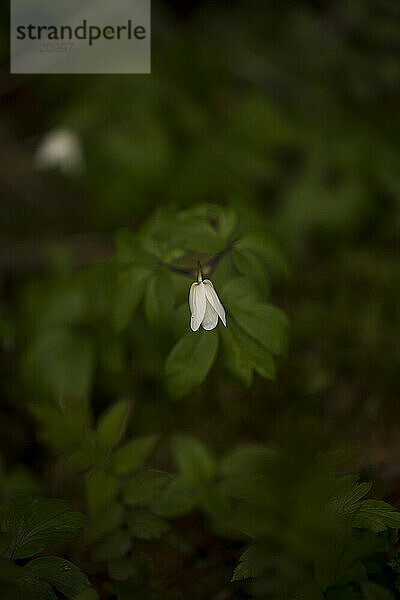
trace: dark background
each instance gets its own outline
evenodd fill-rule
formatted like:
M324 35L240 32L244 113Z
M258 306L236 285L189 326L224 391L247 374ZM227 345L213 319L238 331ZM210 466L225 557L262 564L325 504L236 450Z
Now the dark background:
M400 4L393 0L262 2L153 2L152 75L144 76L10 76L8 62L8 11L1 8L0 135L0 184L1 372L0 449L8 469L23 464L36 477L43 492L56 495L64 493L50 473L52 464L27 405L38 395L23 367L33 321L43 312L60 279L76 283L76 273L90 265L101 265L112 251L115 231L127 227L136 231L157 206L187 207L210 202L248 208L267 225L289 260L290 279L276 278L271 283L272 300L290 315L291 344L287 357L280 359L275 383L257 377L250 391L239 390L215 368L206 383L176 410L163 395L158 371L170 344L139 330L132 344L134 355L143 356L122 369L109 367L115 352L110 341L104 363L97 366L90 395L95 415L123 394L136 398L132 428L135 433L186 431L200 436L217 454L242 442L280 440L295 422L312 423L322 436L322 445L350 450L350 468L373 479L376 492L400 506L399 377L400 266L399 257L400 201L399 137L400 43ZM68 175L34 169L34 154L45 132L61 126L75 132L84 147L85 165L81 172ZM173 588L171 597L184 598L193 585L192 574L187 582L177 561L164 567L165 586ZM226 546L206 535L195 518L185 523L207 556L217 556L223 563ZM167 467L170 460L166 446L160 446L158 462Z

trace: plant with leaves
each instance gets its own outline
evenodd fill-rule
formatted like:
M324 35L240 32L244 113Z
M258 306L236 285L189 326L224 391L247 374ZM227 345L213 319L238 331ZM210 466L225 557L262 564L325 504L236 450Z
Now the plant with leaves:
M267 267L281 275L287 275L287 266L280 252L272 240L259 226L252 212L239 214L229 207L204 206L180 212L170 209L156 212L136 235L123 230L117 237L115 253L106 265L93 267L76 274L65 272L50 278L41 285L28 286L23 293L21 319L27 328L23 336L27 342L21 367L28 389L36 391L38 398L45 396L60 401L70 398L85 400L90 396L96 370L115 379L122 393L129 394L134 383L126 377L132 364L132 353L138 353L144 361L149 345L154 361L145 368L154 370L154 377L163 380L172 397L182 397L203 382L219 355L225 371L239 386L249 388L255 371L269 380L275 377L274 356L284 353L287 345L287 319L284 313L268 301L269 283ZM189 289L200 259L205 277L212 275L229 320L228 327L214 331L191 332L188 302ZM199 286L210 286L210 296L224 321L226 315L212 285L203 282ZM147 322L145 326L139 312L141 304Z
M278 355L285 351L287 340L287 320L283 312L267 302L268 284L266 265L270 265L282 274L287 272L285 261L268 235L261 231L253 231L254 221L249 214L239 216L231 209L218 206L205 206L177 213L166 210L157 212L136 237L126 234L120 236L115 259L118 266L119 278L113 308L115 326L120 330L128 326L133 313L143 297L145 313L150 324L157 330L172 324L174 334L181 337L169 353L165 368L167 388L175 398L185 395L204 380L215 362L220 344L222 361L227 372L244 387L251 385L253 369L266 378L273 378L275 374L273 355ZM198 275L196 266L199 259L202 265L202 278L213 274L214 283L218 283L219 294L228 316L229 326L217 332L199 331L194 335L188 328L190 316L187 307L188 279ZM195 284L202 292L205 285L210 285L215 313L225 320L225 312L220 309L221 303L208 280ZM194 290L192 286L189 300L194 301ZM211 324L207 329L214 329L214 315ZM174 310L177 299L179 307Z
M96 426L92 426L87 410L78 435L74 415L77 408L75 403L65 403L62 409L49 405L34 405L34 411L40 424L44 441L57 451L63 453L62 468L74 474L78 484L77 495L84 488L85 504L88 515L85 531L85 540L91 552L91 560L106 566L110 580L108 584L109 591L117 592L119 598L134 598L137 592L143 598L147 590L151 598L155 591L151 577L152 567L150 558L134 548L134 540L154 540L160 538L169 531L169 523L152 510L153 501L172 478L170 474L161 470L145 468L145 463L158 441L158 435L147 435L129 439L123 439L129 419L130 403L126 400L120 400L99 416Z
M55 546L74 539L79 533L84 523L84 516L80 513L70 511L68 503L62 500L27 496L19 496L2 504L0 515L0 555L0 596L6 600L56 600L58 592L70 600L96 600L98 594L91 588L88 578L78 567L66 559L55 556L41 556L31 559L35 555L40 554L49 546Z
M373 484L366 482L360 483L357 474L337 477L335 472L340 458L336 454L319 452L308 431L297 432L296 439L275 451L258 449L237 451L225 461L224 467L229 488L236 502L227 524L247 534L252 540L242 555L233 576L233 581L243 581L256 597L266 597L296 600L344 600L350 598L361 600L394 598L394 576L387 563L396 553L395 549L398 539L397 531L400 527L400 513L384 501L365 497L370 491Z
M23 359L23 374L29 389L36 390L38 397L86 399L90 394L95 368L120 380L127 394L132 384L124 381L132 353L132 339L143 340L144 347L135 349L143 355L149 340L153 340L151 352L168 354L165 367L165 380L172 397L183 396L204 380L216 360L219 346L221 361L230 377L244 387L250 386L254 369L265 378L275 378L274 356L284 352L287 344L287 320L283 312L267 302L268 290L267 264L278 273L287 274L285 261L269 236L261 231L255 231L257 224L251 213L238 216L232 209L213 206L208 206L180 212L166 210L155 214L136 236L126 231L118 234L116 254L105 267L95 267L70 276L65 272L50 279L41 286L36 283L24 290L22 321L28 326L23 338L28 340ZM229 326L225 331L191 333L189 326L190 316L187 302L189 287L199 258L202 262L205 277L212 274L228 314ZM143 330L143 322L137 315L141 300L149 329ZM180 337L171 350L171 342Z

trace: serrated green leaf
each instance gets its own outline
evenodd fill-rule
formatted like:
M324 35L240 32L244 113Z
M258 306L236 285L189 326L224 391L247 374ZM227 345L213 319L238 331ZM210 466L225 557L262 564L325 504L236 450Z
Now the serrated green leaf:
M369 492L372 486L371 482L358 483L359 476L348 475L339 479L337 483L337 490L331 500L331 504L335 507L339 514L345 514L354 510L354 505Z
M234 571L232 577L231 581L240 581L244 579L249 579L254 576L250 566L247 562L240 562Z
M158 539L168 531L170 527L168 522L164 519L145 508L138 508L130 513L127 521L130 532L134 537L145 540Z
M108 450L118 443L124 432L126 426L130 405L128 400L120 400L108 409L101 417L98 424L96 434L96 440L99 447L103 450Z
M86 405L81 402L65 402L62 407L52 402L42 402L30 403L30 410L41 425L40 438L48 444L59 450L63 450L66 448L71 448L80 444L88 426L89 422L89 417Z
M111 460L111 466L118 475L125 475L143 466L145 462L151 453L158 439L158 435L146 435L130 441L114 451Z
M83 592L87 588L91 586L87 577L77 566L63 558L55 557L40 557L28 563L24 568L26 572L50 584L70 600L76 600L79 593Z
M123 490L123 498L126 503L132 506L137 505L146 505L153 500L170 479L170 475L164 472L152 470L144 470L132 474L128 479Z
M84 516L80 513L70 511L68 504L64 500L50 499L38 497L19 497L4 503L1 512L1 532L13 533L13 538L8 550L9 558L26 558L41 551L46 547L68 541L76 537L79 533L84 521Z
M356 527L369 529L375 532L380 532L385 530L388 528L400 528L400 513L396 511L394 507L381 500L364 500L356 505L354 513L353 525Z
M101 461L104 457L99 451L99 450L95 445L93 440L82 441L82 446L68 456L66 460L66 463L70 468L85 469L96 464L100 458Z
M215 360L218 347L218 334L214 331L201 331L194 333L189 333L179 340L170 353L167 359L166 366L166 376L168 389L172 395L178 398L185 395L194 387L200 384L205 379Z
M231 581L237 581L250 578L255 578L260 576L262 571L260 567L260 558L259 556L260 552L257 544L252 544L246 549L240 557L240 561L234 572L233 576Z
M193 486L206 484L213 480L216 474L216 467L214 459L205 445L198 439L192 436L186 435L178 435L173 438L173 449L174 457L178 467L180 477L189 485Z
M239 581L252 578L252 577L256 576L254 575L250 565L246 562L240 562L235 569L233 575L231 579L231 582Z

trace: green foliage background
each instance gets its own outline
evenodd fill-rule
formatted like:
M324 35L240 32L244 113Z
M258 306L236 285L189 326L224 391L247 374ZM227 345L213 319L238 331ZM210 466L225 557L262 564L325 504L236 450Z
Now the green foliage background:
M400 7L395 0L206 3L153 3L153 64L151 76L8 76L8 8L1 8L2 55L0 131L0 278L0 397L0 598L31 600L154 599L388 600L400 594L400 558L397 532L400 527L399 412L400 179L399 160ZM34 153L45 133L59 126L73 131L81 140L86 164L80 172L38 171L34 166ZM187 298L199 259L227 310L227 328L191 333Z

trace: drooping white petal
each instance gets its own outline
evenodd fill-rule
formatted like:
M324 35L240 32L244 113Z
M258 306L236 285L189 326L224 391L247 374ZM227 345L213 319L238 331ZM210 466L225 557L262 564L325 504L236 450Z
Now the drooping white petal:
M206 330L210 330L214 329L217 325L218 321L218 315L216 311L209 301L208 301L206 297L206 308L204 317L202 323L202 327Z
M211 281L209 280L204 280L204 285L206 297L207 300L211 305L214 309L226 328L226 317L225 310L215 290Z
M206 308L206 298L204 286L203 282L197 283L196 282L191 285L189 296L189 304L191 312L191 328L194 332L198 330L203 320L205 314Z

